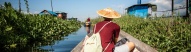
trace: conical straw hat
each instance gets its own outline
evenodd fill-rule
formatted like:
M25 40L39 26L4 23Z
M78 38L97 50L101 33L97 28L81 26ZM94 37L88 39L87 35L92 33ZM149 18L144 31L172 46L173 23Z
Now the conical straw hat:
M103 9L96 12L101 16L108 18L120 18L121 16L121 15L112 9L110 8L105 8L107 9Z

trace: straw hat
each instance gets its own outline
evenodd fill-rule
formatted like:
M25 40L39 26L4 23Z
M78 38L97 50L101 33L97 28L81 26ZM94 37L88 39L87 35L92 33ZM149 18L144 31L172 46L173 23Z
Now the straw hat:
M120 18L121 16L121 15L112 9L110 8L105 8L107 9L103 9L96 12L101 16L108 18Z

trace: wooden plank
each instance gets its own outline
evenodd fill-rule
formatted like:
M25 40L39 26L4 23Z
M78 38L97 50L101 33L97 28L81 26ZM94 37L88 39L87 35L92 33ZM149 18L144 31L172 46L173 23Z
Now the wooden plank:
M84 40L84 39L74 48L73 49L71 52L80 52L82 49L82 44Z
M130 40L128 41L135 43L135 47L141 52L159 52L157 50L144 43L133 37L129 34L121 30L120 33L120 34L122 37L126 37L126 38Z
M121 31L118 38L118 41L121 40L121 39L127 37L123 35L122 36ZM135 52L141 52L136 48L132 51Z

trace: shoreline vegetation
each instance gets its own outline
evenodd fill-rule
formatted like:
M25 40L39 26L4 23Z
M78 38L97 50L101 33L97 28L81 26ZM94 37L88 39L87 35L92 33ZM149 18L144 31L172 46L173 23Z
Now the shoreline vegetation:
M157 17L154 19L145 19L133 16L125 15L122 16L122 17L118 19L114 19L113 22L117 23L120 26L121 30L122 30L128 33L134 37L147 44L154 48L160 52L187 52L191 51L191 43L190 45L191 39L191 24L188 23L188 19L183 19L182 17L178 17L168 18ZM99 17L98 18L92 19L91 18L92 24L94 24L103 20L103 18Z
M0 7L0 25L0 49L4 52L10 52L15 51L13 52L28 51L38 51L42 49L38 48L39 46L48 45L53 45L56 40L60 40L63 39L64 36L69 36L67 35L78 30L81 26L80 22L79 22L75 20L63 20L56 17L54 17L50 15L45 15L31 14L27 14L21 13L17 10L14 9L11 5L11 3L4 3L4 5ZM31 50L31 49L35 49L36 50Z

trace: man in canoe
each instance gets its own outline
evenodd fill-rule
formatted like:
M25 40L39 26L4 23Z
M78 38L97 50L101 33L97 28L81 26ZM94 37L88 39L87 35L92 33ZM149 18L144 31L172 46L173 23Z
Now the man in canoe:
M90 27L91 25L90 19L89 16L85 23L85 27Z
M107 9L104 9L97 11L98 15L102 16L104 19L104 21L99 22L95 25L93 31L94 29L93 33L99 33L101 41L102 48L103 52L131 52L135 47L134 43L130 42L127 42L121 45L117 46L114 45L118 42L117 41L119 36L120 28L120 26L113 22L111 21L115 18L119 18L122 16L115 11L110 8L105 8ZM84 41L85 43L87 39L88 40L89 37L92 38L88 35L87 34L85 41ZM97 34L92 34L95 35L99 35ZM84 45L87 43L83 44Z

